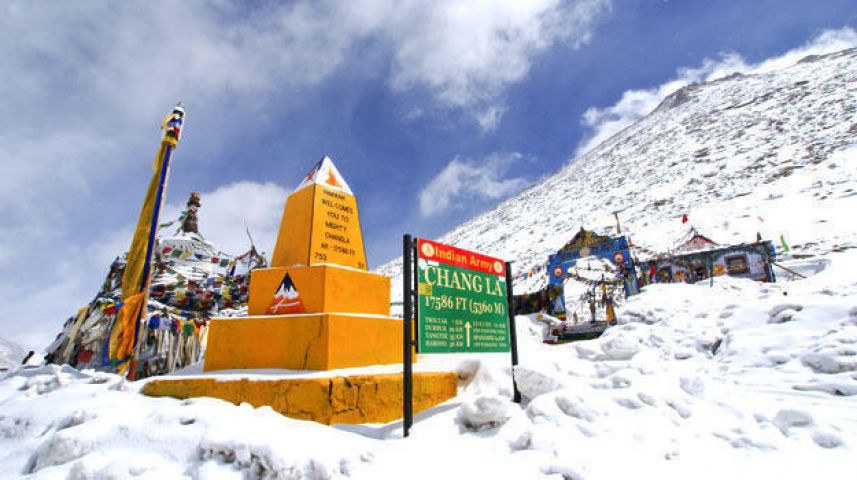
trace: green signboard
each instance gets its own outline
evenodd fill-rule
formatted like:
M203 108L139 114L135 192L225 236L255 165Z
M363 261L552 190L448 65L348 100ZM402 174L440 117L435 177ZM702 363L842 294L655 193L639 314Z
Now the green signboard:
M418 349L422 353L510 352L509 319L505 263L501 260L419 238L417 247L418 281L417 303L418 315Z

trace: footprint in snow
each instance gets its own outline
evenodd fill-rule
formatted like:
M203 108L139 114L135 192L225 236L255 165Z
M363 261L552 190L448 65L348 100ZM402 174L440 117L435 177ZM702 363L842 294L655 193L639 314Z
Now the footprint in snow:
M777 412L772 422L784 435L788 435L790 429L793 428L808 427L814 423L812 416L808 413L802 410L792 409L784 409Z
M823 448L835 448L841 446L843 442L842 442L841 438L834 434L829 432L815 432L812 437L814 442L819 446Z
M769 311L769 318L767 323L772 324L779 324L791 321L799 318L798 312L802 310L804 306L797 304L781 304L776 306Z

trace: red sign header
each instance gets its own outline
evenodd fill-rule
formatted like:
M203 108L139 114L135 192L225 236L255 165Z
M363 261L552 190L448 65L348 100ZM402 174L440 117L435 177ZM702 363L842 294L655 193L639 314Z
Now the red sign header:
M432 241L419 238L417 247L419 259L437 262L499 276L505 276L505 262L499 259Z

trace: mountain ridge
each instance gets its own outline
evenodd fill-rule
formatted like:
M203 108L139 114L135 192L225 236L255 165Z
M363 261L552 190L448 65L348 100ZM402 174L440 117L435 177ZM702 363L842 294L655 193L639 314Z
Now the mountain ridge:
M634 242L655 251L669 251L671 238L680 237L683 227L677 219L688 212L692 224L723 244L753 240L758 232L774 240L781 234L792 243L792 257L810 257L837 249L854 247L852 227L831 225L831 210L847 210L854 200L855 174L840 165L857 157L857 124L853 99L857 94L857 48L824 55L805 57L791 66L774 72L732 75L708 82L688 85L667 96L650 114L573 159L552 175L447 232L436 240L515 261L516 272L533 270L582 227L616 235L614 212L619 210L623 233L631 232ZM393 298L401 298L401 258L397 258L375 270L393 277ZM782 207L820 207L823 213L804 208L805 219L782 214ZM829 235L821 240L812 238L813 229L821 224Z

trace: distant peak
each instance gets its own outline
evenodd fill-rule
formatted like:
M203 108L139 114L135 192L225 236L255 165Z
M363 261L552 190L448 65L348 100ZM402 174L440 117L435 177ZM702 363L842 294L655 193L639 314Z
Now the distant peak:
M668 110L679 106L693 99L693 93L703 84L697 83L691 83L680 88L663 99L660 104L656 107L652 113L662 110Z

